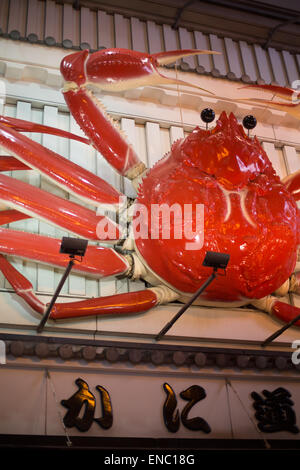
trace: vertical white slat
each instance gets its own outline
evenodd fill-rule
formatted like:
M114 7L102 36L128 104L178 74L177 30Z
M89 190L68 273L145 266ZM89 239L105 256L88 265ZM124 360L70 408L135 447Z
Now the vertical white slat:
M292 87L292 83L296 80L299 80L299 75L296 64L294 55L287 51L282 51L282 55L286 70L288 78L288 85Z
M131 43L130 21L130 20L126 18L119 14L115 14L114 16L115 24L115 40L116 48L123 48L130 49L132 48Z
M121 189L121 177L109 164L100 153L96 152L96 174L109 183L114 187L120 191ZM101 296L109 295L113 295L116 290L116 282L114 278L104 279L99 280L99 292ZM116 214L112 212L106 211L103 213L116 222Z
M178 39L176 31L172 29L170 25L163 24L163 34L165 47L166 51L179 49Z
M56 44L62 42L61 32L62 28L62 5L59 5L55 2L51 0L46 0L45 23L45 42L48 46L52 46Z
M55 282L55 275L54 268L46 265L38 265L38 291L45 292L53 292L56 287ZM56 107L48 106L44 106L43 124L55 127L58 127L58 111ZM57 149L57 142L58 138L55 136L44 134L42 137L42 144L51 150L56 151ZM41 189L61 196L61 189L57 187L52 183L41 177ZM55 237L57 232L55 228L46 222L40 221L40 234Z
M159 160L165 156L166 154L170 152L171 144L170 137L170 133L169 129L160 127L160 139L161 147L160 154L158 160Z
M212 72L212 73L216 72L218 74L216 75L226 76L227 74L227 68L225 59L225 55L224 44L223 39L222 39L217 36L213 34L209 34L210 38L211 48L213 51L217 51L222 53L219 55L212 55L212 59L214 64L214 68Z
M35 43L39 40L43 40L44 24L44 11L45 3L37 0L28 0L28 9L26 31L26 36L30 43Z
M145 22L139 20L138 18L133 17L130 19L131 23L132 45L132 49L136 51L143 52L147 52L148 50L147 39L146 26Z
M100 293L101 297L113 295L116 293L116 281L114 278L110 278L108 279L102 279L100 283Z
M16 111L16 118L21 119L30 120L31 116L31 104L23 102L17 102ZM13 229L14 228L18 230L28 232L28 220L21 221L23 220L11 224ZM13 172L12 176L16 179L23 181L28 182L29 178L26 170ZM16 258L12 258L10 261L15 268L23 274L23 260Z
M136 137L135 127L135 123L134 119L121 118L121 128L125 133L128 139L128 140L133 147L136 153L138 152ZM135 198L136 196L136 192L132 185L131 181L126 178L124 178L124 193L127 197L131 198Z
M70 154L70 140L63 138L57 138L56 143L56 152L60 155L68 159ZM58 112L57 117L57 126L58 128L66 131L70 131L70 115L65 113ZM63 273L62 269L54 269L54 284L56 288L61 279ZM69 233L65 230L55 227L55 237L61 240L63 236L69 236ZM61 188L55 187L55 193L64 199L69 199L69 193ZM61 294L69 294L69 279L67 279L61 291Z
M98 22L98 49L105 48L115 48L114 29L114 19L113 15L111 15L105 12L98 10L97 13L98 19L97 24Z
M298 65L298 69L300 72L300 54L296 54L295 59L296 57L296 61Z
M5 106L4 104L3 114L6 116L15 118L16 117L17 117L16 113L17 107L15 104L11 105L10 104L6 104ZM18 269L22 272L23 266L22 268L22 263L19 259L11 257L9 257L9 261ZM5 279L1 275L1 287L8 289L12 288L11 287L10 283ZM13 172L6 172L3 174L6 174L11 177ZM2 152L1 150L1 153L7 155L7 151Z
M71 4L64 3L63 8L63 14L62 43L65 48L71 48L74 46L78 46L80 42L79 25L80 20L79 11L74 9Z
M176 140L184 138L184 133L182 128L180 127L175 126L171 126L170 129L170 137L171 143L174 143Z
M159 124L150 122L146 122L146 138L147 152L149 167L150 168L162 157L161 153L162 151L160 129Z
M80 49L90 49L95 50L97 47L97 16L96 12L89 9L85 7L81 7L80 14Z
M202 55L198 55L197 58L198 64L197 71L201 73L206 72L210 72L212 68L212 60L210 56L211 55L204 54ZM198 31L195 31L194 34L196 48L202 50L211 50L211 49L208 36Z
M265 50L259 45L255 44L254 46L254 50L259 73L259 77L257 78L264 80L265 84L270 84L272 81L272 73L266 50Z
M245 72L246 78L245 76L245 81L248 81L246 77L249 77L250 81L256 81L258 77L257 78L257 74L252 45L250 45L244 41L239 41L240 48L242 60Z
M226 50L229 67L229 68L228 78L235 78L240 79L242 75L242 70L241 61L239 53L238 43L230 38L224 38L224 42Z
M287 81L284 69L282 60L281 53L273 48L268 48L269 55L272 67L274 77L276 82L281 86L286 86Z
M295 148L291 146L284 146L283 149L283 154L286 161L288 174L291 174L297 171L299 171L300 167L300 154L298 153L297 152Z
M125 131L129 141L132 145L135 151L138 153L138 148L139 148L135 123L134 119L121 118L121 127L123 131ZM116 292L117 294L130 291L130 292L144 289L145 285L143 282L138 280L134 282L126 279L122 279L120 280L116 280ZM134 198L136 197L136 193L130 181L124 178L124 192L127 197Z
M99 285L99 280L97 279L86 278L86 296L89 298L95 298L100 296Z
M5 280L4 276L0 270L0 288L4 288L5 284ZM4 115L4 99L0 99L0 115ZM1 145L0 147L0 155L6 154L6 152L2 151Z
M9 0L2 0L0 3L0 31L2 34L6 34L7 32L8 25L9 7Z
M31 261L27 260L23 262L23 273L31 282L35 290L37 289L38 267L38 263ZM40 109L31 109L31 121L36 123L43 124L43 111ZM39 233L39 221L33 218L28 220L28 230L32 233ZM39 188L41 178L39 174L32 172L32 176L34 176L34 181L31 176L30 183ZM42 135L38 133L32 133L30 137L33 141L40 143L42 142Z
M149 52L150 54L163 51L164 50L163 39L162 26L158 25L153 21L147 21L147 32L149 48Z
M5 116L12 117L16 118L16 106L14 105L4 105L3 108L3 113ZM1 273L0 280L0 286L6 288L10 289L11 287L10 283L6 280L2 274ZM7 155L7 151L2 151L2 148L1 150L1 154L3 154ZM9 261L14 263L14 259L10 257L9 256ZM5 172L5 174L10 175L11 175L12 172ZM18 261L16 258L16 262ZM18 267L17 268L19 267L20 269L20 265Z
M9 16L8 21L8 33L12 39L17 39L26 37L25 36L26 20L27 14L27 3L22 0L10 0Z
M185 28L179 27L178 31L179 35L180 47L182 49L194 49L193 38L192 32L190 32ZM185 70L195 70L197 64L195 56L190 56L192 57L187 57L183 59L182 58L181 67Z
M282 152L278 149L276 149L273 143L267 142L263 142L263 148L267 154L272 164L272 165L278 176L282 179L287 175L287 171L285 163Z
M90 159L93 160L94 150L86 146L79 142L74 140L70 140L70 161L71 161L79 165L85 164L84 165L86 169L91 163ZM69 293L72 295L85 295L86 292L85 287L85 280L82 276L75 274L71 273L69 277ZM82 131L72 116L70 116L70 132L77 135L83 135ZM79 202L77 198L73 196L69 198L75 202ZM95 215L96 217L96 210Z
M33 185L38 186L40 179L36 171L30 170L23 170L21 171L16 171L12 172L12 176L16 179L20 180ZM31 104L26 102L21 102L17 102L16 115L17 118L26 120L31 122ZM28 219L19 221L13 223L13 228L17 229L31 232L32 231L36 233L38 229L37 222L31 219ZM30 138L31 137L30 133L26 133L25 135Z
M131 282L127 279L125 278L123 279L116 279L116 295L118 294L125 293L129 291L129 282Z

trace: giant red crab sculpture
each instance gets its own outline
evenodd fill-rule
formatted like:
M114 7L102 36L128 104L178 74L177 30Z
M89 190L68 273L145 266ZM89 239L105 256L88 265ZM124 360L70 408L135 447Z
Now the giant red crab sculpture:
M147 170L114 122L106 114L104 109L87 88L88 83L97 84L102 89L116 91L153 83L177 82L161 75L156 66L169 63L188 54L197 54L201 51L178 51L149 55L121 49L111 49L89 55L87 51L78 52L63 58L61 71L65 80L64 96L71 112L86 134L86 139L55 129L19 120L0 117L0 143L12 156L0 158L0 170L34 168L84 201L97 207L123 206L124 197L106 182L24 136L18 131L45 132L91 143L119 173L132 180L138 192L133 219L134 237L126 240L121 250L93 245L89 246L83 262L76 264L74 269L85 274L101 277L114 275L145 280L154 286L141 291L68 303L56 303L51 315L51 319L62 319L89 315L126 314L145 312L158 304L176 300L184 301L195 292L207 277L207 269L201 266L207 250L225 252L231 254L226 277L220 275L199 299L200 305L237 306L251 304L286 321L300 314L300 309L279 301L272 293L282 295L289 291L300 293L300 276L293 273L296 263L300 221L296 201L299 197L299 177L290 177L288 183L281 182L257 139L248 137L233 115L228 116L223 112L213 130L202 130L198 127L185 139L176 141L169 152L152 169ZM104 240L117 244L121 235L119 227L104 216L73 202L67 201L4 175L0 175L0 200L10 208L0 213L1 224L28 217L38 217L88 240L99 241L99 225L106 228ZM45 306L36 296L29 281L12 266L2 254L18 256L61 267L67 264L68 258L59 254L60 240L3 228L0 232L0 268L15 290L38 313L45 312ZM158 217L159 236L153 236L153 206L162 204L181 209L186 205L193 207L187 219L179 220L174 216L171 220L171 229L181 228L181 236L162 237L162 219ZM197 232L194 209L197 205L204 208L204 224ZM188 222L192 225L191 236L184 229ZM141 226L147 227L146 236L140 236Z

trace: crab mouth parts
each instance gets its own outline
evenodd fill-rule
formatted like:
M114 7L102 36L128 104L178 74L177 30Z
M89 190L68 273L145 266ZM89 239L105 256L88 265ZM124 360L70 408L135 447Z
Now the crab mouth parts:
M244 218L249 224L255 228L258 226L255 223L252 219L246 207L245 201L248 193L248 189L245 189L241 191L232 191L224 189L219 183L219 187L221 191L222 191L226 202L226 206L227 210L224 220L224 222L227 222L232 214L231 194L236 194L239 196L240 200L240 207L242 214Z

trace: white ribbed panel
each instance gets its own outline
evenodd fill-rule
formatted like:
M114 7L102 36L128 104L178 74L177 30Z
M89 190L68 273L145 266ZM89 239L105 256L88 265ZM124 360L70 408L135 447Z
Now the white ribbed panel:
M267 84L275 80L281 85L291 84L293 80L299 79L300 55L294 54L287 51L278 51L270 46L266 52L259 44L250 44L243 40L238 42L229 38L221 38L215 34L207 34L200 31L191 31L179 26L177 31L167 24L159 25L150 20L146 21L133 17L129 18L119 14L107 13L99 9L92 9L82 6L79 11L74 9L71 2L62 4L52 0L0 0L0 33L7 35L14 39L26 39L32 42L43 41L50 46L56 45L68 48L83 48L88 47L94 50L101 48L122 47L150 53L181 48L195 48L221 51L223 55L214 57L202 56L184 59L183 69L196 70L200 73L214 71L215 76L218 70L221 76L227 76L231 79L236 78L254 82L259 79L263 79Z

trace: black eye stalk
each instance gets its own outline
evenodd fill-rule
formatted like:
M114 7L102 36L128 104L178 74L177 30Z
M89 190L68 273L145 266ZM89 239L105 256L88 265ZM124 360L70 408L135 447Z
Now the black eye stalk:
M206 131L208 128L208 123L211 123L215 118L215 112L210 108L206 108L204 109L203 109L200 116L201 116L202 121L206 123Z
M256 118L252 115L248 115L244 117L243 121L243 125L248 131L248 138L249 136L249 131L255 128L257 124L257 122Z

